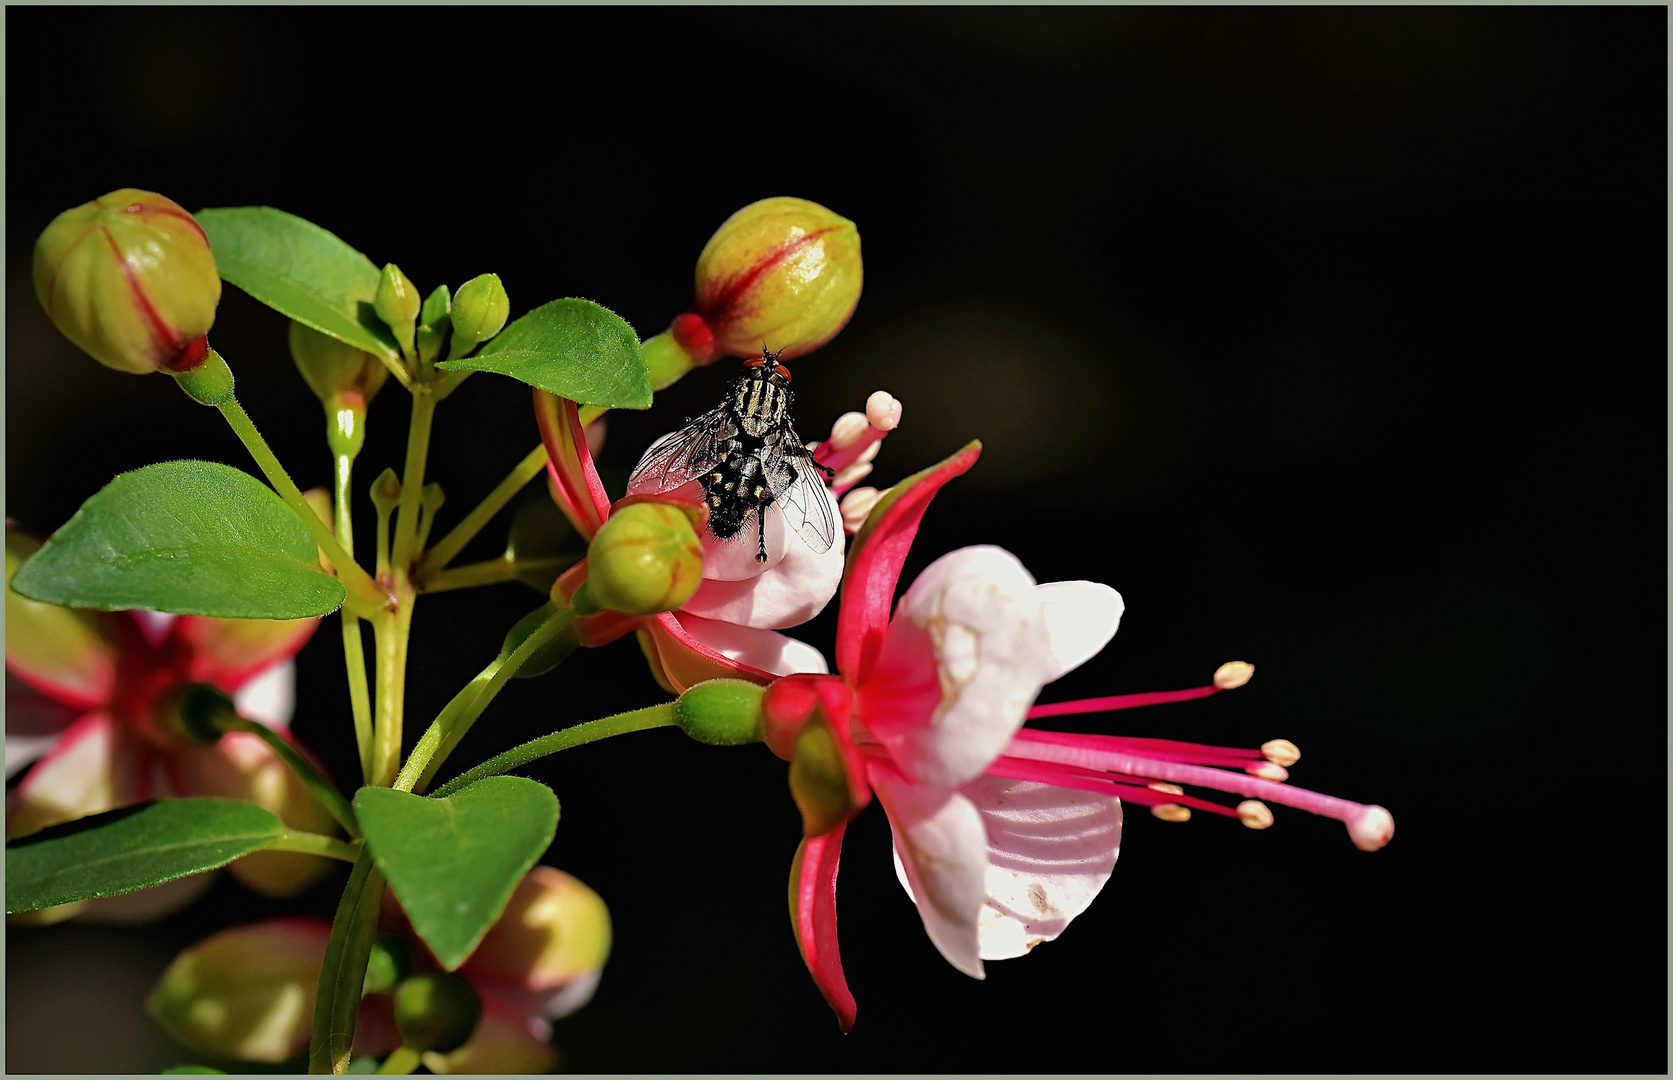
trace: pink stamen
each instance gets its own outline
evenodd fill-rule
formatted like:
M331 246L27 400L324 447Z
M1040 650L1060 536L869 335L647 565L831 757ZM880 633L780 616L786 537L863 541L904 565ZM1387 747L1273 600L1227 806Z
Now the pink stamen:
M1233 808L1192 796L1158 791L1146 785L1123 781L1075 767L1021 758L1007 755L999 757L986 770L988 775L1045 783L1053 786L1113 796L1139 805L1152 806L1173 804L1186 806L1231 817L1239 816Z
M1033 706L1027 713L1028 719L1034 719L1091 712L1109 711L1189 700L1211 696L1222 691L1218 686L1211 685L1187 690L1128 694Z
M1159 739L1042 731L1024 728L1015 733L1014 739L1066 746L1092 746L1118 753L1127 752L1158 760L1246 769L1267 762L1259 750L1223 747Z
M1256 798L1344 821L1357 847L1374 851L1392 837L1393 823L1386 810L1231 771L1106 749L1099 743L1107 737L1083 736L1065 742L1060 733L1050 733L1059 737L1051 742L1035 738L1014 738L1005 750L1009 756L1152 780L1184 784ZM1181 796L1171 799L1184 805Z

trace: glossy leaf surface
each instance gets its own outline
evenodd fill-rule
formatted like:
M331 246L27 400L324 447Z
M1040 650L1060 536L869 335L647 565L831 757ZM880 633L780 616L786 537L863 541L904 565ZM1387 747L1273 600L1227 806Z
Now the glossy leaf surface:
M487 371L505 375L579 403L611 408L649 408L652 398L648 374L635 331L628 323L604 307L585 299L569 298L546 303L508 325L474 355L437 365L446 370Z

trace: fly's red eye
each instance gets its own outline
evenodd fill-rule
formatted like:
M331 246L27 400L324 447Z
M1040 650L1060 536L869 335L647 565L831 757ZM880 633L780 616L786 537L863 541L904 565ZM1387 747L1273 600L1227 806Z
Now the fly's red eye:
M762 366L764 363L764 359L760 357L756 357L746 361L745 366L747 368L756 368Z
M775 366L776 373L788 383L791 379L791 374L787 368L780 364Z

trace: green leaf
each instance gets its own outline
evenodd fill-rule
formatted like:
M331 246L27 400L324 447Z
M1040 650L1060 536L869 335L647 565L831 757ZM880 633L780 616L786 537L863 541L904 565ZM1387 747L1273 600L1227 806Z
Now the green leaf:
M648 409L652 400L649 378L636 333L630 325L608 309L585 299L570 298L547 302L509 325L471 357L439 363L442 369L498 372L579 403L612 408Z
M6 912L13 913L129 892L216 868L268 845L286 830L279 818L257 805L221 799L198 798L163 800L100 814L48 830L5 848Z
M276 493L248 474L222 464L175 460L119 475L89 500L12 576L12 590L28 598L62 605L110 610L135 608L232 618L291 619L325 614L341 604L346 593L338 580L318 569L316 544L307 528Z
M221 277L268 306L318 331L357 348L396 362L401 357L392 335L372 309L380 278L379 267L333 234L301 218L271 207L221 207L201 210L195 216L208 237Z
M444 799L425 798L389 788L361 788L353 803L375 864L388 880L414 928L446 970L452 971L466 960L505 907L517 883L551 843L559 815L559 802L548 787L522 777L494 776L468 786Z

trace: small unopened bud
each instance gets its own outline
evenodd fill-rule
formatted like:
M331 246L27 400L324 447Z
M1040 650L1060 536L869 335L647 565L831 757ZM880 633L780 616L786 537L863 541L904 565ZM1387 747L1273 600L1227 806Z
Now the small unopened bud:
M302 919L276 919L219 932L185 950L168 966L145 1003L148 1011L174 1039L193 1050L216 1058L279 1063L307 1048L311 1026L312 1005L328 943L325 928Z
M840 503L845 532L853 534L859 530L880 499L882 494L878 489L870 487L860 487L850 490Z
M743 745L760 742L764 739L764 724L761 707L763 688L756 684L736 679L716 679L697 684L684 692L675 703L675 714L678 725L693 740L712 745Z
M420 320L416 335L417 350L422 362L431 363L439 357L442 344L450 328L451 298L449 288L445 284L437 287L424 301L420 314Z
M1289 776L1287 769L1272 762L1263 762L1258 764L1246 766L1244 771L1249 775L1275 782L1286 782Z
M448 1052L462 1046L474 1033L481 1014L481 1004L475 992L461 977L443 973L428 973L407 978L394 989L393 1002L395 1023L404 1045L414 1050Z
M607 905L595 891L573 876L550 866L536 866L520 880L499 919L490 929L469 962L468 971L491 976L497 983L514 985L521 991L544 996L539 1013L550 1020L586 1004L611 948L611 924Z
M483 274L463 284L452 299L450 317L453 337L449 352L449 359L457 359L467 354L479 344L492 338L503 328L509 315L509 298L497 274Z
M1214 672L1213 683L1219 690L1229 690L1239 688L1248 682L1254 673L1254 665L1244 662L1236 661L1223 664Z
M409 363L414 359L414 329L421 307L421 300L415 287L395 264L389 263L383 267L373 304L375 313L390 329Z
M1257 800L1246 800L1239 803L1236 809L1237 815L1242 824L1250 829L1261 830L1268 828L1275 822L1272 812L1264 803Z
M1163 821L1173 823L1181 823L1189 820L1191 816L1191 809L1177 804L1163 804L1151 807L1151 815Z
M189 742L202 745L218 742L222 735L236 725L239 716L231 698L215 687L202 684L192 684L158 702L156 718L158 727Z
M363 984L363 993L388 993L413 973L414 961L412 950L405 940L396 934L386 933L378 938L372 947Z
M379 514L386 514L392 511L399 502L401 494L401 483L393 469L386 467L373 482L370 489L370 496Z
M196 366L203 358L221 292L221 281L205 234L188 212L162 195L131 188L118 190L58 215L37 240L34 252L33 279L36 293L50 320L68 339L110 368L145 375L164 367L179 371Z
M316 331L302 323L292 321L289 332L289 348L298 370L318 399L329 408L332 398L346 392L358 393L366 404L374 398L388 378L388 369L374 356Z
M753 202L727 219L705 245L697 263L695 308L675 321L670 332L694 363L705 364L725 355L752 356L769 347L787 359L813 350L835 335L851 316L861 291L862 275L859 235L854 223L817 204L797 198L779 197Z
M1275 739L1263 743L1260 749L1262 753L1270 762L1286 768L1295 764L1299 759L1299 749L1291 742L1284 739Z
M1346 821L1350 837L1357 848L1364 851L1377 851L1388 843L1394 832L1394 824L1391 813L1380 806L1372 805L1363 807Z
M703 549L690 517L678 507L664 503L642 502L620 507L605 521L589 546L587 592L596 605L627 614L648 615L676 609L693 595L701 581L703 569Z

